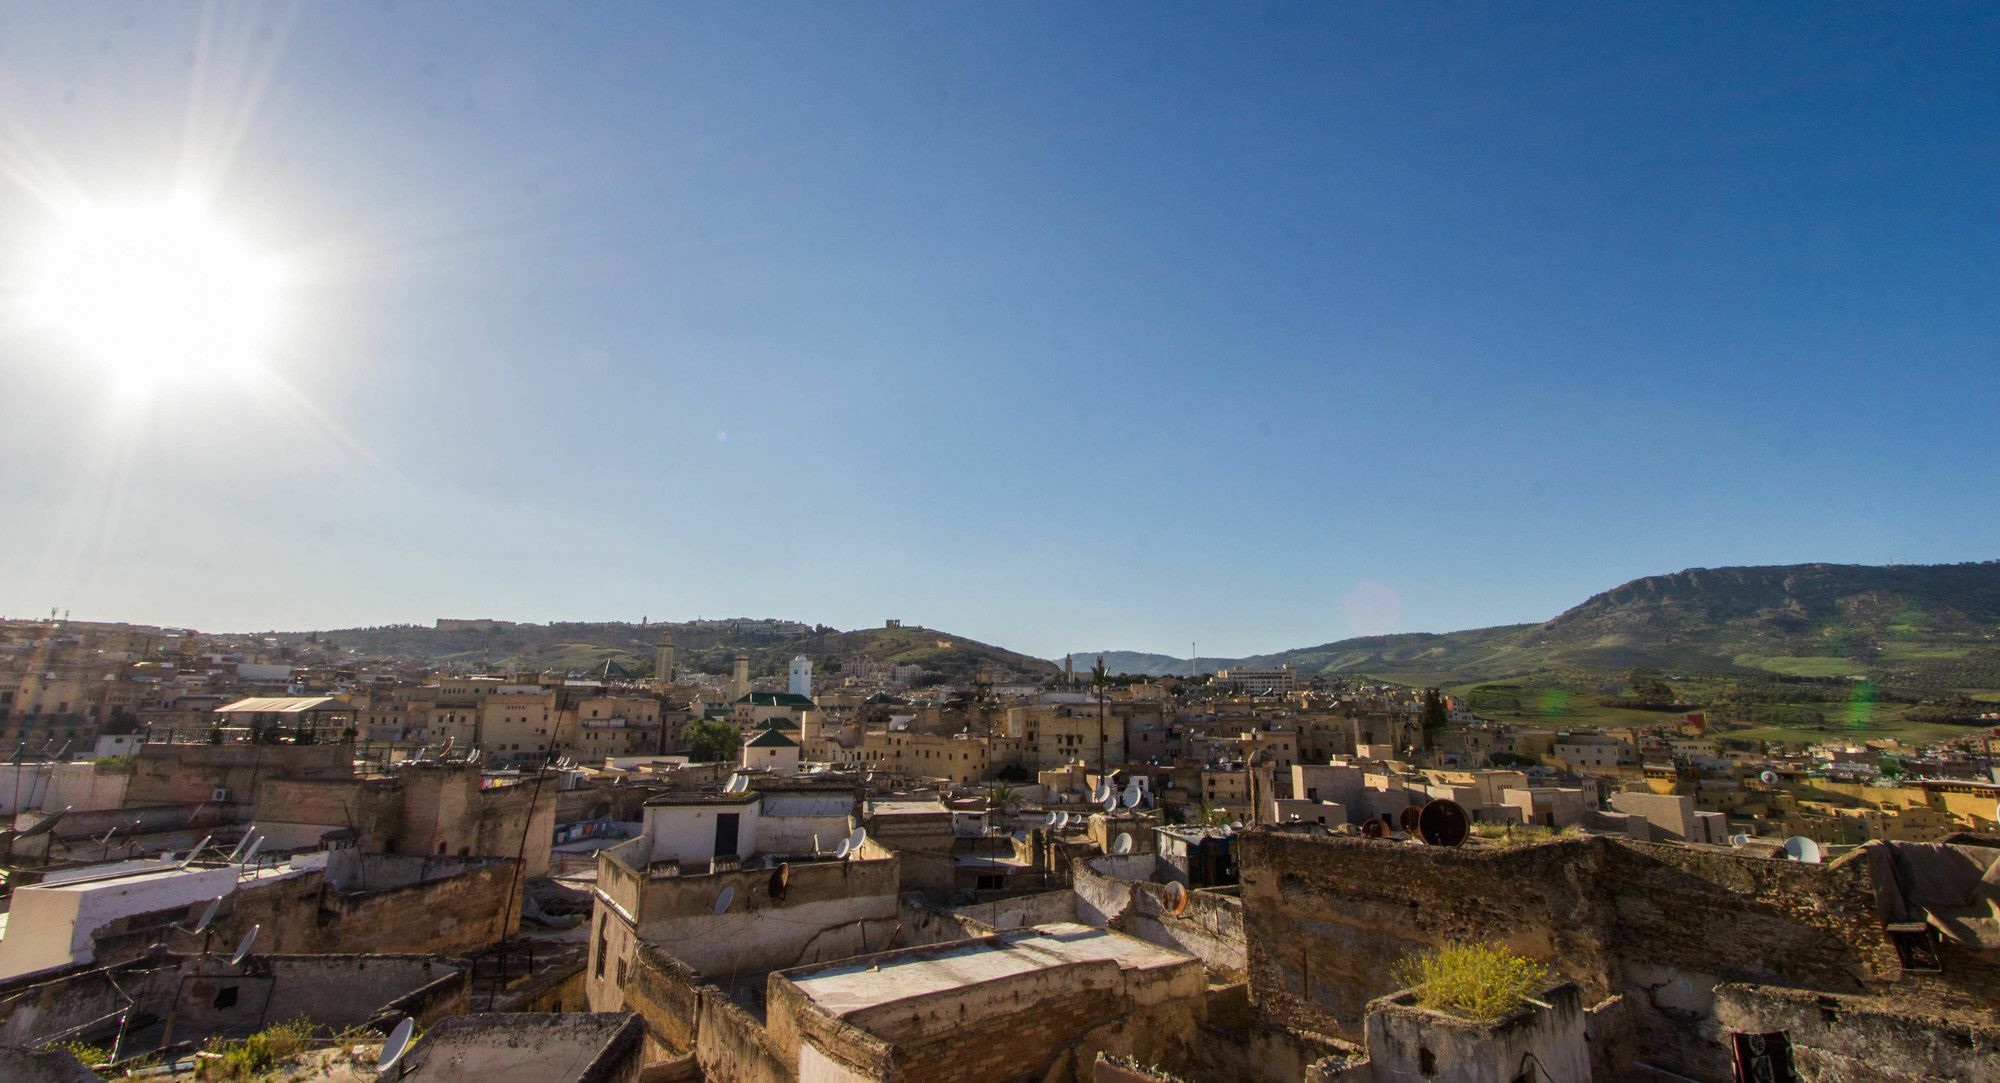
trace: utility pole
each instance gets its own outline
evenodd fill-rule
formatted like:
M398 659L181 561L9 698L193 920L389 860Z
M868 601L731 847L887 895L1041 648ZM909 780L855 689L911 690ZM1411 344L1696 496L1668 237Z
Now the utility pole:
M1107 672L1102 656L1099 656L1093 669L1093 681L1096 687L1099 711L1098 716L1098 763L1100 783L1106 781L1106 733L1105 700L1107 680Z

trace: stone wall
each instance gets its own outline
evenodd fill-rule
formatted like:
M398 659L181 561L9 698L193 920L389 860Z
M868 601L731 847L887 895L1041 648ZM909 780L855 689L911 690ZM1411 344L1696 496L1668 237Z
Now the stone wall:
M1902 1083L1946 1079L1977 1083L2000 1083L2000 1025L1910 1011L1900 1004L1871 998L1826 994L1751 984L1727 983L1714 988L1717 1018L1730 1030L1749 1033L1787 1032L1800 1077L1810 1083Z
M1234 894L1200 889L1188 893L1187 906L1176 916L1167 902L1166 886L1142 878L1151 875L1156 859L1151 853L1109 856L1073 865L1077 920L1118 931L1196 956L1219 978L1240 980L1248 961L1242 903Z
M1724 979L1775 981L1846 993L1886 989L1901 976L1896 957L1873 912L1872 891L1862 862L1810 865L1617 839L1589 838L1506 848L1433 848L1278 829L1252 831L1243 839L1243 898L1253 1002L1259 1021L1285 1029L1358 1037L1368 1001L1394 990L1392 969L1403 956L1434 945L1494 940L1547 963L1582 988L1586 1005L1622 991L1631 995L1632 1047L1640 1058L1697 1076L1729 1074L1714 1036L1712 986Z

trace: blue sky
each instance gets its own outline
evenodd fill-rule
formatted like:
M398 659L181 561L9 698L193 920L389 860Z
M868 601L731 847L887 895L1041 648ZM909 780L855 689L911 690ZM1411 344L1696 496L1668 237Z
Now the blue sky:
M1045 655L1093 647L1243 655L1385 630L1440 630L1545 618L1625 579L1700 565L2000 557L1996 336L2000 323L2000 11L1973 5L628 5L321 4L302 8L58 3L0 8L0 251L17 251L44 226L51 189L133 199L198 174L232 227L295 269L263 378L120 394L59 344L12 328L0 349L0 608L236 630L497 616L526 620L775 615L852 627L896 617Z

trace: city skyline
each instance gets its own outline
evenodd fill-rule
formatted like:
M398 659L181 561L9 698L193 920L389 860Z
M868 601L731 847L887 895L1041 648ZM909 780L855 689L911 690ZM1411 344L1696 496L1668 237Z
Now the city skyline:
M110 5L12 10L0 40L0 423L0 609L228 630L333 628L475 615L540 622L739 613L866 628L894 616L1049 658L1079 647L1242 656L1378 633L1536 622L1630 579L1700 566L1988 560L2000 512L1966 496L2000 484L1984 406L1995 394L1999 19L1979 8L1674 11L1098 8L545 11L498 4L476 23L449 9L182 9ZM64 200L143 203L191 187L235 237L283 265L280 316L252 373L203 380L120 380L19 316L41 273L31 261Z

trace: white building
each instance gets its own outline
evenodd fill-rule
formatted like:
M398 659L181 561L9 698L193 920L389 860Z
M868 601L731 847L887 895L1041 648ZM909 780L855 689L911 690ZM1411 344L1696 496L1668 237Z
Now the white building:
M810 699L812 694L812 662L804 654L796 657L790 662L789 679L789 692L794 695Z

